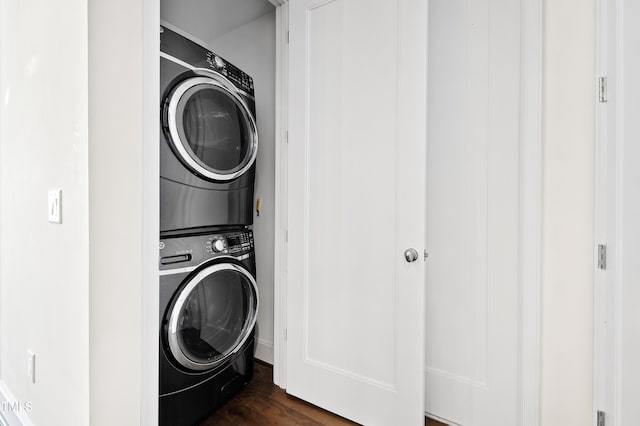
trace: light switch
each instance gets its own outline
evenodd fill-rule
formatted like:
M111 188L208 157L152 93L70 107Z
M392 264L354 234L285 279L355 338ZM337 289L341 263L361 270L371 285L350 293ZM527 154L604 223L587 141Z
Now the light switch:
M35 360L36 362L35 354L32 350L28 349L27 352L27 375L31 382L31 383L35 383L36 381L36 376L35 378L36 371Z
M48 193L48 218L49 222L61 224L61 190L57 189L58 190L50 190Z

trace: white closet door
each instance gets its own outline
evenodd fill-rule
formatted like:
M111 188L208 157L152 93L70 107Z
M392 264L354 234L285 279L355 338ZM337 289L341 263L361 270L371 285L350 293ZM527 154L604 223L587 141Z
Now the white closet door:
M518 339L520 174L521 2L508 0L431 0L429 8L429 95L427 191L427 250L429 254L426 272L426 412L457 424L468 426L512 426L518 424Z
M418 425L424 423L424 248L426 123L426 58L427 2L423 0L297 0L290 3L290 122L288 152L288 209L287 392L350 419L369 425ZM418 259L407 263L404 251L414 249Z

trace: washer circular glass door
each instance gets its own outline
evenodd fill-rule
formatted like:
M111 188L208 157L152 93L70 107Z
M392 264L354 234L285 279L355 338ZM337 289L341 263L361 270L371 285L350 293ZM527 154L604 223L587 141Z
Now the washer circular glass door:
M246 342L256 322L258 305L258 294L255 280L249 271L234 263L217 263L204 268L190 279L182 289L169 310L166 335L170 352L176 361L185 368L198 371L207 370L217 366L234 353Z
M216 181L228 181L236 178L245 173L253 164L257 155L258 141L256 124L253 115L244 101L222 76L193 76L179 83L168 96L168 101L165 105L170 143L184 164L195 173L205 178Z

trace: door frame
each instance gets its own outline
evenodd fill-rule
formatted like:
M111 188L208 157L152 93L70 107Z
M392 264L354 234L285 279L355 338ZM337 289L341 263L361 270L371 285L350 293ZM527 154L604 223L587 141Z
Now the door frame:
M520 179L520 220L519 237L520 241L519 266L519 336L518 409L521 426L537 426L539 422L540 345L541 211L541 173L542 23L542 0L521 0L521 20L522 28L521 51L521 78ZM287 272L287 187L288 47L288 0L270 0L276 7L276 167L274 269L274 383L286 389L287 380L286 376Z
M624 79L622 67L624 60L623 24L622 24L624 0L596 0L596 77L605 77L608 81L605 90L606 102L595 99L596 134L595 147L595 189L594 293L593 402L593 426L597 425L597 411L604 411L607 424L620 424L618 417L621 410L620 390L621 378L621 347L622 325L619 308L623 281L619 274L623 249L621 241L623 223L622 218L623 184L622 163L624 118L623 113ZM606 269L598 268L598 247L601 243L606 245ZM599 93L599 84L596 80L596 93Z
M143 136L142 147L144 162L142 166L141 175L143 191L141 200L144 219L139 223L142 236L141 271L141 302L140 323L141 331L139 364L140 368L140 424L151 425L158 424L159 396L159 357L158 332L159 286L160 278L158 266L159 223L160 211L159 166L160 162L158 114L160 77L160 64L159 60L160 48L160 0L141 0L142 18L141 26L143 42L141 56L144 77L142 85L142 126Z
M287 230L288 226L287 209L288 202L287 193L288 182L287 177L288 109L288 59L289 9L288 0L269 0L276 8L275 12L276 20L276 43L275 132L275 194L274 265L274 327L273 380L275 384L282 388L286 388L286 354L287 288L286 284L287 276Z

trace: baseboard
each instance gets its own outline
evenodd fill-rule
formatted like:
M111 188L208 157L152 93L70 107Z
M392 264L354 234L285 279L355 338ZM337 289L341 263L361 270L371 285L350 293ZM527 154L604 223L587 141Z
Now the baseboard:
M18 401L13 395L4 381L0 381L0 425L5 426L35 426L28 415L28 414L33 408L31 401Z
M255 357L260 360L272 365L274 361L274 346L273 342L265 341L261 339L258 339L256 347L256 352Z

